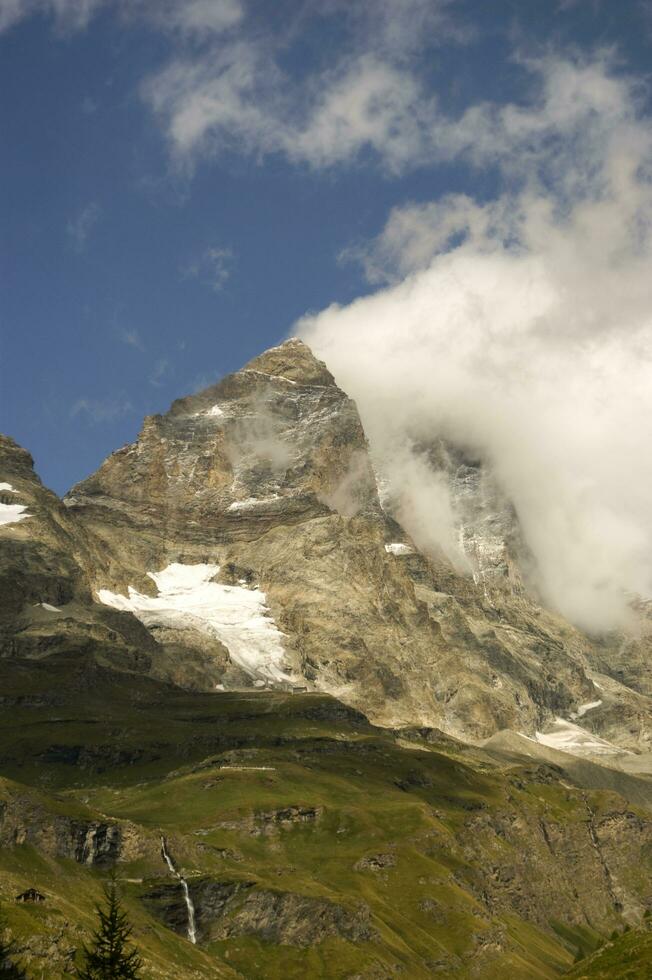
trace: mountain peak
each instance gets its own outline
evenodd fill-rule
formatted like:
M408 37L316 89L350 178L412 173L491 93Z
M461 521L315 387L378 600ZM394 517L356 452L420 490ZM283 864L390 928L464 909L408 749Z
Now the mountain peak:
M326 366L321 360L317 359L308 345L298 338L290 338L280 345L269 349L249 362L242 370L247 371L257 371L261 373L282 377L300 384L319 386L330 386L335 385L335 380Z

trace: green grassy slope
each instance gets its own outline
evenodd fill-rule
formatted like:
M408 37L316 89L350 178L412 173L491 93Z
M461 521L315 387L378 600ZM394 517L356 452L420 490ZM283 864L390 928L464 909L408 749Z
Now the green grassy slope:
M567 975L569 980L648 980L652 975L652 933L632 930L608 942L592 955L580 961Z
M117 871L148 977L343 978L425 977L553 978L570 969L578 950L589 952L625 921L615 895L625 877L633 895L646 896L651 866L646 814L609 793L588 793L565 785L546 767L503 769L458 752L452 740L404 742L327 696L272 693L193 695L137 675L118 674L81 658L60 656L34 663L0 661L0 776L0 891L13 931L35 976L69 977L77 950L93 923L93 909L113 855L92 852L108 827L120 834ZM595 856L588 823L614 819L622 810L637 826L635 838L623 837L619 862L606 885L601 860L615 861L605 839L605 855ZM197 909L199 946L189 944L181 885L168 873L160 852L161 835L186 878ZM43 906L17 906L12 898L29 885L48 896Z

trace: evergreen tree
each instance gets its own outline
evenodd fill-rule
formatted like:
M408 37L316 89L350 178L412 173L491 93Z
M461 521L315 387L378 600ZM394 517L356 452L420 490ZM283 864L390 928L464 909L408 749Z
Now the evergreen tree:
M98 905L96 909L100 923L93 936L92 945L83 947L84 965L76 971L79 980L140 980L142 961L136 950L128 945L132 929L122 908L117 891L115 876L112 875L110 882L104 888L105 901L104 908Z
M28 980L27 974L24 971L15 961L15 945L12 939L7 941L3 938L7 925L5 915L0 906L0 980Z

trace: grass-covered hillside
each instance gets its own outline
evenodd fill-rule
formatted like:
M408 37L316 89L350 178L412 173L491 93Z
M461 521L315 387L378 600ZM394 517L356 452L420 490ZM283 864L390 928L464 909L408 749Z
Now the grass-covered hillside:
M652 975L652 932L638 930L629 930L620 935L615 935L598 950L588 957L579 961L568 975L568 980L622 980L648 980Z
M651 900L652 820L647 810L613 793L573 787L555 765L495 765L434 732L388 733L328 696L274 693L193 695L138 675L118 674L85 658L59 656L40 661L0 661L0 897L23 961L35 978L70 977L79 949L94 925L94 906L110 868L115 866L147 977L342 978L428 977L547 978L562 975L628 923L640 923ZM187 939L187 910L180 882L170 872L161 855L161 837L176 867L186 878L196 912L197 946ZM43 904L15 904L15 896L32 886L47 898Z

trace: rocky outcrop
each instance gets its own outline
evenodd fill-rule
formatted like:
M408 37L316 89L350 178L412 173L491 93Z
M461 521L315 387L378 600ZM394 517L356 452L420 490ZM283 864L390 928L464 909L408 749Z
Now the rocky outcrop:
M21 797L0 804L0 844L4 847L18 847L26 844L54 857L67 858L82 864L103 866L114 864L121 852L121 832L118 823L74 818L66 815L55 815L29 800Z
M34 471L32 457L8 437L0 435L0 484L11 487L3 496L25 508L23 521L0 524L0 656L38 659L60 652L76 651L83 656L93 656L122 670L149 671L151 664L150 653L158 647L151 635L133 615L105 608L92 600L92 571L100 561L97 543L71 515L55 494L45 488Z
M514 800L514 810L473 816L466 821L467 835L459 839L462 846L459 853L468 863L467 871L459 874L458 881L480 898L489 913L496 914L509 909L528 921L545 925L555 921L565 921L606 933L621 914L633 924L641 921L648 908L652 909L652 895L642 902L638 882L632 880L632 868L645 865L652 843L652 818L627 807L615 795L601 813L595 810L595 799L590 803L586 794L568 794L566 814L544 809L539 817ZM627 871L618 847L618 839L628 841ZM486 859L493 852L493 862Z
M91 813L83 816L67 812L57 812L36 793L5 780L0 780L0 847L10 849L27 845L53 858L66 858L85 865L101 867L111 867L121 860L134 860L152 852L152 845L132 824L99 818Z
M43 486L33 470L33 461L29 453L8 437L0 435L0 483L11 488L3 494L14 506L25 507L23 520L0 524L0 625L6 629L22 611L25 604L44 603L54 606L64 605L76 599L90 600L90 590L82 566L89 567L92 563L86 535L70 517L59 499Z
M354 908L347 908L332 901L286 892L276 892L256 888L253 881L221 881L204 879L188 881L189 892L195 909L199 943L228 939L240 936L252 936L269 943L301 947L313 946L333 937L356 943L377 939L379 935L371 923L370 911L362 902ZM187 926L186 905L179 889L167 884L153 887L141 896L145 906L179 934L186 934Z
M379 938L371 922L369 909L361 902L354 908L347 908L332 901L286 892L254 891L249 893L238 909L226 919L220 923L214 933L215 938L228 938L243 935L255 936L266 942L300 947L315 945L331 937L343 939L354 943L367 942Z

